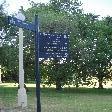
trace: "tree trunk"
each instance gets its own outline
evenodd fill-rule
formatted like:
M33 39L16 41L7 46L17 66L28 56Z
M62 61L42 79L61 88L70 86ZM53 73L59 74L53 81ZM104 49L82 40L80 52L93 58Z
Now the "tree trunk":
M76 88L79 88L79 84L77 82L76 84Z
M75 81L76 88L79 88L79 78L77 77Z
M98 88L103 89L103 84L102 86L103 81L103 77L100 77L98 78L99 86Z
M56 89L57 91L61 91L62 89L61 81L62 81L60 77L57 75L60 75L56 73L56 81L55 79L56 85ZM54 59L55 71L58 71L59 65L58 60L56 58Z
M62 89L61 82L58 78L56 81L56 89L57 91L61 91Z

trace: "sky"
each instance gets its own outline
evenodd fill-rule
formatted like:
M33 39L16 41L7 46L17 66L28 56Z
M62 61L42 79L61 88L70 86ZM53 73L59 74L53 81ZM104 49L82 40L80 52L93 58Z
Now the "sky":
M92 13L97 15L101 15L102 17L109 16L107 15L112 16L112 0L80 0L83 4L82 3L82 8L83 8L85 13ZM6 1L9 5L7 8L8 13L11 14L17 12L17 10L21 7L19 6L23 6L25 10L26 9L31 6L29 4L27 1L29 0L6 0ZM45 2L43 3L50 1L48 0L33 0L36 2ZM4 0L0 0L0 4L2 1Z
M89 12L91 12L98 15L101 15L102 17L107 16L112 16L112 0L81 0L83 4L83 6L82 6L86 13Z

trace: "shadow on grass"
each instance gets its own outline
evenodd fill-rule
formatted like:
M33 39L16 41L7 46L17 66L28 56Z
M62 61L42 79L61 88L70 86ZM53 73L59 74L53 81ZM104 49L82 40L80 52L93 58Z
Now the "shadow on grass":
M81 93L94 94L112 94L112 89L106 89L92 88L65 88L64 91L66 93L80 93L81 95Z
M51 94L55 93L59 94L63 93L61 94L112 94L112 89L105 89L91 88L63 88L62 91L58 91L54 88L41 88L41 93L45 94L43 93L47 94ZM8 87L0 86L0 93L11 93L16 94L18 90L18 88L16 87ZM30 94L35 94L36 90L36 88L34 87L28 87L29 91L29 92L26 93Z
M102 95L100 94L104 95L102 94L107 95L105 94L110 95L112 94L112 89L105 89L91 88L63 88L62 91L56 91L56 89L54 88L42 88L41 91L43 93L48 94L52 93L51 94L55 93L62 94L60 93L65 94L98 94Z

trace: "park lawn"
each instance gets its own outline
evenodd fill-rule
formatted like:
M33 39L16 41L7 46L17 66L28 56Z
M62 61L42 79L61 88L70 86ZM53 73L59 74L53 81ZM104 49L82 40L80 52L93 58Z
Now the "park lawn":
M66 88L64 89L60 92L55 91L55 89L53 88L42 88L41 91L41 98L42 108L42 112L112 112L112 90L110 89L102 89L104 90L81 88L77 89L71 88L71 89ZM0 86L0 107L5 106L7 107L16 106L17 102L17 87L4 87ZM32 107L32 112L34 111L36 99L35 94L35 89L34 87L30 87L29 89L28 96L28 105L31 109Z

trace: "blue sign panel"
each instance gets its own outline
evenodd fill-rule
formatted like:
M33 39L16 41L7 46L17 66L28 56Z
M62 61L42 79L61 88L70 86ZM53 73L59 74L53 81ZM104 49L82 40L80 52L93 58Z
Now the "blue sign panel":
M68 56L68 42L69 44L68 40L68 36L64 34L55 34L57 33L53 34L45 33L40 33L39 36L39 57L42 58L67 58Z
M25 22L14 17L12 17L8 16L8 23L22 28L33 31L34 33L35 29L35 25L30 23Z

